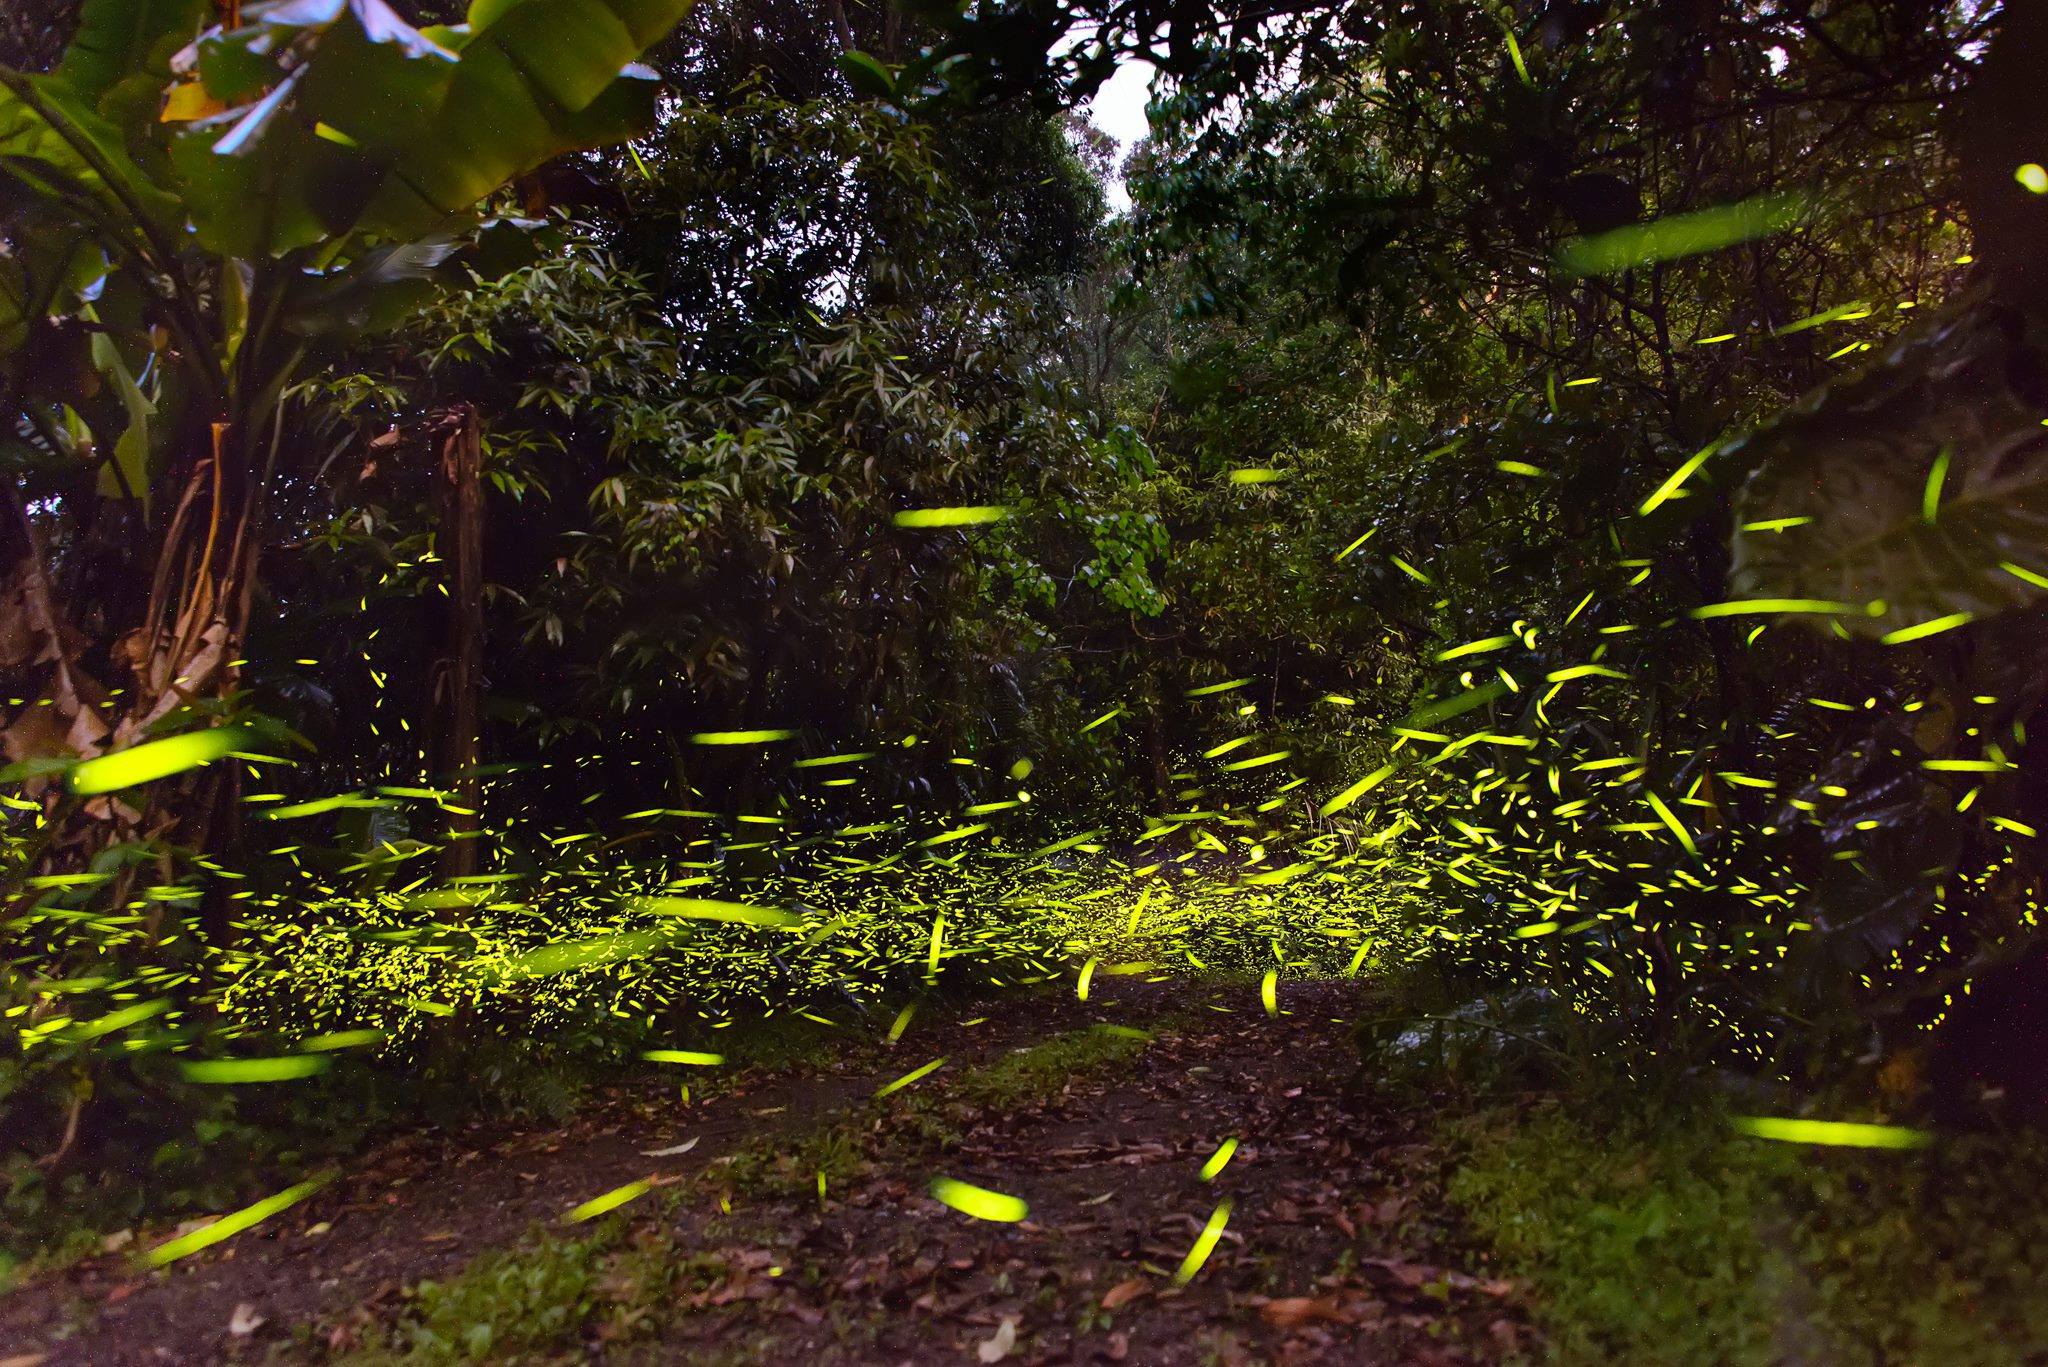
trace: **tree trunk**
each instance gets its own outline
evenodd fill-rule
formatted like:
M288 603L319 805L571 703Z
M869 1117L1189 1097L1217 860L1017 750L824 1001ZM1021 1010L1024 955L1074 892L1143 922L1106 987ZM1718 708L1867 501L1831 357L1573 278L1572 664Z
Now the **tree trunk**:
M475 409L463 406L458 424L443 443L440 474L443 508L441 541L453 571L450 607L450 654L444 674L447 689L442 759L455 796L455 809L449 812L447 839L440 856L440 870L445 877L469 876L477 872L480 786L477 770L480 747L478 705L482 668L482 549L481 432Z

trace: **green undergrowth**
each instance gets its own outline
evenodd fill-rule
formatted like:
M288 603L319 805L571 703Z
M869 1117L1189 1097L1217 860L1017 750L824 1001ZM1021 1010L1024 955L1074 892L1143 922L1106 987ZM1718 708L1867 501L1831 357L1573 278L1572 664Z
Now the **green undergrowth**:
M423 1281L407 1289L404 1313L387 1331L339 1360L357 1367L388 1363L431 1364L536 1360L590 1341L619 1345L656 1333L678 1301L714 1285L731 1270L722 1254L681 1252L662 1229L613 1218L585 1237L568 1239L537 1231L520 1247L486 1254L445 1282Z
M1714 1106L1653 1103L1633 1113L1554 1099L1463 1113L1443 1125L1464 1158L1448 1189L1475 1234L1491 1244L1504 1269L1530 1283L1536 1312L1556 1361L1658 1363L2002 1364L2048 1358L2048 1141L2038 1134L1945 1136L1918 1152L1807 1148L1741 1136Z
M103 1239L121 1230L232 1209L303 1178L304 1173L350 1158L384 1136L424 1127L452 1127L476 1120L559 1124L577 1112L594 1090L621 1077L617 1052L452 1031L447 1042L404 1064L373 1057L342 1057L326 1075L285 1086L198 1087L185 1084L161 1057L101 1071L80 1130L90 1137L58 1162L41 1162L21 1151L0 1155L0 1291L98 1251ZM765 1052L769 1031L752 1032L741 1059ZM0 1063L0 1112L12 1101Z
M0 1292L98 1253L104 1240L122 1230L233 1209L290 1183L322 1165L345 1161L382 1137L426 1126L452 1127L479 1120L528 1124L561 1124L577 1113L597 1090L651 1067L634 1056L640 1046L677 1042L627 1025L607 1035L503 1036L458 1022L411 1060L342 1055L327 1074L287 1086L195 1087L179 1083L173 1066L159 1057L103 1073L82 1130L93 1138L58 1164L41 1163L25 1152L0 1154ZM879 1036L889 1016L879 1007L857 1021L826 1023L791 1010L741 1020L730 1029L695 1033L681 1042L720 1053L726 1061L716 1070L691 1070L686 1080L701 1099L716 1096L742 1074L778 1074L824 1059ZM927 1006L945 1010L976 995L948 979ZM12 1101L8 1063L0 1059L0 1111ZM99 1112L120 1117L117 1124L98 1123Z
M1118 1026L1097 1025L1060 1034L1041 1043L1005 1055L986 1066L964 1074L948 1092L951 1099L983 1110L1003 1110L1043 1101L1057 1095L1069 1082L1098 1072L1137 1056L1157 1033L1172 1030L1179 1022L1163 1019L1146 1032Z

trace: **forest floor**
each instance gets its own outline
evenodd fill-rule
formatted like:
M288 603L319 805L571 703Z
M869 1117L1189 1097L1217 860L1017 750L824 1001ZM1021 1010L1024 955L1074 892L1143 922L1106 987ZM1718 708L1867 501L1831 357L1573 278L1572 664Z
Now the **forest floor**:
M891 1043L887 1013L831 1027L794 1017L727 1035L726 1067L650 1067L590 1092L566 1122L488 1120L400 1131L362 1153L311 1196L226 1240L153 1272L137 1257L180 1231L123 1230L87 1259L52 1258L0 1303L0 1367L190 1363L1235 1363L2048 1363L2048 1136L2028 1128L1954 1130L1919 1152L1816 1149L1742 1137L1704 1072L1604 1086L1508 1069L1466 1078L1441 1055L1360 1054L1357 1022L1403 1012L1399 990L1332 981L1282 983L1271 1015L1253 979L1149 980L1103 975L1083 1002L1074 984L922 1008ZM978 1219L930 1195L938 1176L1023 1199L1029 1215L1010 1222ZM1221 1236L1190 1278L1177 1275L1226 1200ZM1816 1098L1826 1114L1868 1112L1848 1094ZM587 1202L632 1198L585 1220Z
M1374 1097L1349 1032L1363 994L1353 984L1294 984L1269 1018L1252 984L1103 979L1082 1003L1070 989L925 1011L896 1043L846 1028L725 1076L674 1068L601 1092L566 1125L488 1125L399 1136L367 1154L317 1194L232 1239L152 1273L133 1256L171 1230L44 1275L0 1303L0 1364L379 1361L1433 1363L1514 1360L1535 1346L1518 1286L1495 1275L1446 1214L1444 1156L1425 1111ZM1030 1214L1014 1224L975 1219L926 1194L939 1174L1024 1198ZM1232 1207L1213 1254L1185 1286L1174 1275L1224 1198ZM582 1202L639 1181L648 1193L586 1223L564 1220ZM944 1066L879 1100L878 1089L941 1054ZM1239 1147L1212 1180L1200 1170L1229 1139Z

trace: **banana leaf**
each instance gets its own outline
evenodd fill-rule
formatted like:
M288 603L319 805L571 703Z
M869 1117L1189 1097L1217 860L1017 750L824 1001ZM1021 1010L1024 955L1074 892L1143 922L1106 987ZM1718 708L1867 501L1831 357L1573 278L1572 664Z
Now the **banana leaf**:
M23 197L62 201L87 218L110 221L139 220L159 224L175 220L178 208L175 197L152 180L128 153L120 132L64 81L54 76L26 76L0 70L0 214L12 210Z
M155 76L158 91L168 77L169 57L193 39L212 9L207 0L89 0L81 7L76 33L53 74L85 100L98 104L118 83L135 76Z
M652 125L656 80L633 60L682 16L689 0L531 0L477 5L464 28L414 29L380 0L281 0L244 11L249 28L211 32L197 44L198 68L212 96L241 103L178 134L172 153L201 242L214 250L243 257L282 252L348 231L398 242L446 228L505 182L558 155L625 139ZM287 50L311 56L266 84L251 78L251 59L275 61Z

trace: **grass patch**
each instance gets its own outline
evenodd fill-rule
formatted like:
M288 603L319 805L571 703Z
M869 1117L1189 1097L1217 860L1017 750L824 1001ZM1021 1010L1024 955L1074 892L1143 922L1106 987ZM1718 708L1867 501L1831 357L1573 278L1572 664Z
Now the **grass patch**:
M705 1289L727 1273L726 1261L714 1254L681 1254L661 1231L643 1228L631 1231L623 1220L613 1220L589 1236L569 1240L542 1233L526 1247L483 1255L447 1282L422 1281L408 1291L409 1306L380 1342L366 1346L343 1360L355 1364L400 1363L431 1367L436 1364L518 1361L529 1355L560 1353L590 1342L623 1343L655 1333L680 1297Z
M1955 1136L1922 1153L1825 1151L1743 1138L1713 1109L1656 1110L1621 1122L1547 1102L1532 1110L1482 1112L1446 1125L1465 1157L1448 1190L1476 1233L1491 1243L1504 1269L1533 1283L1537 1315L1558 1361L1656 1363L2011 1363L2048 1355L2048 1227L2048 1141L2041 1136Z
M964 1073L945 1092L947 1098L980 1108L1006 1108L1046 1101L1059 1094L1070 1081L1085 1077L1136 1056L1150 1043L1149 1034L1098 1025L1063 1033L1038 1044L1007 1054L983 1067ZM1154 1029L1169 1028L1164 1021Z

